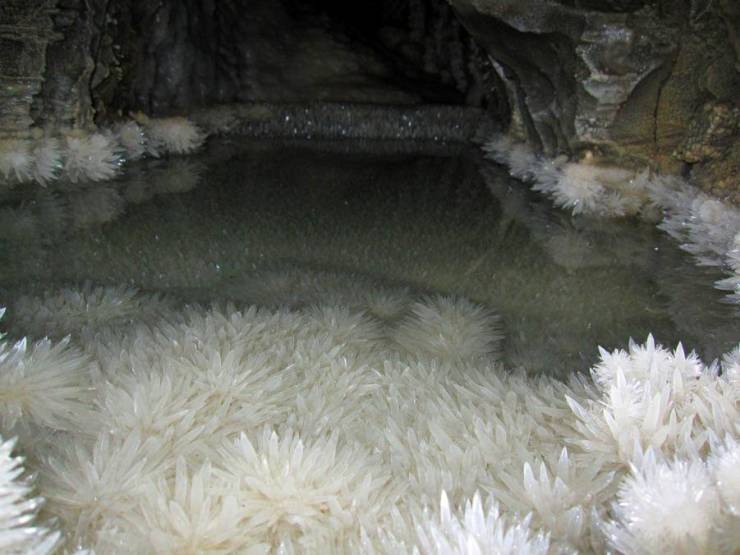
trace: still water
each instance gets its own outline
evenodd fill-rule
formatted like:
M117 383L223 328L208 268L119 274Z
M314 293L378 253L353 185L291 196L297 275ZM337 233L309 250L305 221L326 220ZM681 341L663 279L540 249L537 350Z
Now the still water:
M211 141L200 155L184 159L152 160L128 166L126 174L115 182L70 190L18 187L0 196L0 305L12 306L14 297L86 283L106 285L128 284L150 292L164 292L184 303L220 300L272 306L296 306L315 303L351 303L367 287L402 288L419 295L434 292L465 296L500 313L505 327L504 364L554 374L587 369L597 355L597 344L609 348L625 345L630 337L643 341L649 332L668 346L680 341L709 360L734 347L738 336L738 317L711 284L722 277L716 270L696 267L688 256L651 224L632 221L602 221L576 218L555 209L469 147L405 142L303 142L220 138Z

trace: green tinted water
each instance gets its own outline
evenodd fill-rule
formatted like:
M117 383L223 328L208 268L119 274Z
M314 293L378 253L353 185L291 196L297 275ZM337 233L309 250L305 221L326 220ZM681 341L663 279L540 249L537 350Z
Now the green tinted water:
M463 295L494 308L502 315L506 333L504 361L536 371L585 370L596 355L596 346L614 347L625 344L630 336L642 340L651 332L666 345L680 340L710 360L733 347L740 335L737 315L711 285L721 274L694 266L691 259L649 223L576 220L527 192L526 186L510 179L505 171L482 161L475 150L431 145L275 142L219 139L196 158L146 162L132 167L120 181L64 193L40 188L18 188L6 193L0 204L0 305L10 303L15 295L89 281L98 284L131 284L148 291L168 292L186 302L221 299L271 305L345 301L372 282L419 291Z

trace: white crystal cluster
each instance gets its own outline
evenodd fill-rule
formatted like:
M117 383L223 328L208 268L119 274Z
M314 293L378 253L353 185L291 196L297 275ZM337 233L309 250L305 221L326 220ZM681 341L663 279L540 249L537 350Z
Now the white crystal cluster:
M667 177L658 177L647 183L648 190L655 203L663 208L664 217L659 227L681 243L681 248L693 255L700 266L721 267L729 276L715 284L718 289L728 291L727 300L740 305L740 209L710 197L678 179Z
M488 158L508 167L512 176L531 183L533 189L552 198L557 206L570 210L574 215L581 214L615 217L638 215L651 210L652 201L646 187L648 178L646 174L637 174L618 167L597 164L591 153L587 153L581 161L571 162L564 158L548 159L538 155L526 144L515 141L503 134L492 138L483 147Z
M62 534L39 525L35 522L37 513L43 500L32 496L32 487L24 476L23 459L13 453L15 440L4 441L0 440L0 552L10 555L44 555L55 552L59 546Z
M165 118L149 118L141 114L134 114L135 119L104 130L89 132L78 130L67 131L58 136L31 138L10 138L0 139L0 187L11 187L17 184L34 182L44 185L60 180L74 184L107 181L113 179L119 172L124 162L141 158L145 156L158 157L168 154L187 154L196 151L203 143L205 137L202 131L188 119L179 117Z
M87 546L97 553L322 553L537 554L575 552L669 553L733 553L740 549L740 347L708 366L681 347L668 351L653 341L602 354L589 377L574 374L568 381L504 370L497 361L502 339L501 323L491 310L462 298L414 294L396 288L346 302L329 290L318 296L338 302L269 309L246 305L185 306L132 289L87 286L18 299L11 307L10 331L36 336L3 344L0 353L0 421L4 438L16 436L45 503L42 518L57 517L67 547ZM0 538L13 538L17 526L34 526L24 503L0 488L0 507L6 507Z
M621 168L596 164L590 155L577 162L569 162L563 159L550 160L536 154L528 146L501 135L491 139L484 147L487 157L507 167L512 176L531 183L533 189L550 197L557 206L571 211L574 215L581 214L608 217L638 216L648 220L659 220L659 227L679 242L682 249L692 254L700 265L719 267L728 274L727 278L717 282L717 288L728 291L728 300L740 305L740 209L711 197L677 177L651 174L647 171L633 172Z

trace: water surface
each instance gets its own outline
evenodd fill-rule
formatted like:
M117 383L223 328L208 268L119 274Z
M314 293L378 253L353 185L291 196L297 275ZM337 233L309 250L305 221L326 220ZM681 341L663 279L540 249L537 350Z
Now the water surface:
M642 341L651 332L665 345L681 341L710 360L733 347L738 338L738 319L711 284L722 276L714 270L698 268L672 241L646 222L575 219L528 192L525 185L510 179L504 170L482 160L474 148L405 142L316 142L216 139L196 158L151 161L129 166L126 176L110 184L81 187L69 192L25 186L5 193L0 203L0 305L20 294L90 281L97 284L132 284L144 290L170 293L185 302L206 302L217 299L271 305L289 305L347 298L370 281L413 291L462 295L495 309L503 318L506 333L504 362L536 372L586 370L597 354L597 344L610 348L626 344L630 336ZM309 292L299 276L309 276L318 285ZM328 299L316 299L322 286Z

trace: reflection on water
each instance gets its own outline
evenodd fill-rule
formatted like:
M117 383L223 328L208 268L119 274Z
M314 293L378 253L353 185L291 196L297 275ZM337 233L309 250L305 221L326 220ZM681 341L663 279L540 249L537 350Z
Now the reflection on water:
M148 161L132 168L117 182L65 192L39 188L6 190L0 204L0 304L10 304L19 292L43 290L73 283L132 284L146 290L168 292L185 302L224 299L271 305L293 305L317 302L347 302L374 284L462 295L495 308L502 316L506 327L505 362L535 371L559 372L586 368L596 354L596 344L611 348L653 332L659 341L671 344L681 340L710 359L730 349L738 338L738 319L711 284L721 275L692 265L689 257L647 223L580 220L554 210L498 168L480 160L475 151L436 145L275 142L221 139L210 143L205 153L194 158Z

